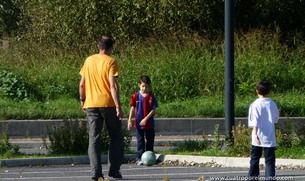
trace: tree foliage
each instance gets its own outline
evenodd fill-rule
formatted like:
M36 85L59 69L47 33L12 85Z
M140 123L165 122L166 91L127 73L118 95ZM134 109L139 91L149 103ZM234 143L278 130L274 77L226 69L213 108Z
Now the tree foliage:
M98 39L101 34L110 34L119 40L129 41L157 36L162 38L170 34L180 36L182 32L194 33L213 38L218 38L223 36L224 14L224 0L158 0L154 1L150 0L136 0L132 1L128 0L106 0L102 1L96 0L69 0L65 1L57 0L50 1L44 0L3 0L0 5L1 10L0 17L1 28L5 34L10 35L17 30L20 39L20 33L23 33L23 38L27 37L41 43L53 44L66 49L87 47L94 41ZM248 30L252 28L262 27L268 29L280 28L283 33L285 40L293 37L296 32L304 34L305 26L305 0L235 0L235 26L237 30Z

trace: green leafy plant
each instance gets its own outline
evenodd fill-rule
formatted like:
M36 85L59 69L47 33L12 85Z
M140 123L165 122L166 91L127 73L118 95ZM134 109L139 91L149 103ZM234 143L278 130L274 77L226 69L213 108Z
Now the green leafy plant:
M27 89L27 85L25 81L20 77L17 76L13 73L9 71L5 70L0 70L0 95L10 98L17 101L24 100L29 98L29 94Z
M248 80L245 82L241 82L241 83L237 85L237 93L240 95L251 95L255 93L255 86L256 82L251 82Z
M51 154L86 154L87 152L89 142L88 137L88 133L86 121L72 120L73 119L67 120L65 119L60 127L55 127L51 130L48 131L49 141L50 139L50 145L48 146L44 137L43 139L45 145ZM101 134L101 150L103 153L107 153L110 141L107 129L103 128ZM123 128L123 140L124 138L125 151L129 151L130 141L131 143L131 137L128 130Z
M130 148L130 144L132 140L132 138L130 134L130 131L125 127L122 132L123 134L124 149L125 152L129 152L131 151Z
M216 149L221 149L222 145L222 141L220 140L219 125L220 124L215 124L214 127L214 138L212 147Z
M283 126L276 126L276 136L277 146L280 147L286 148L295 147L301 146L304 141L304 135L305 137L304 130L304 125L301 126L291 123L288 118L288 120L285 120Z
M228 153L232 156L249 156L251 151L251 129L247 128L245 125L240 122L237 124L239 125L233 126L232 132L233 138L233 143L227 142L229 140L226 140L227 147Z
M88 139L87 128L85 122L77 120L68 120L64 119L60 127L54 127L51 132L51 130L48 131L49 141L50 139L50 145L48 146L45 141L45 145L51 154L82 154L87 152L88 144Z
M19 154L19 146L17 145L12 145L9 141L9 136L7 134L3 133L1 134L0 135L0 153L1 157L6 158L8 158L14 155Z
M102 146L101 151L105 153L107 153L110 142L110 136L109 138L108 130L105 128L102 129L101 138ZM130 134L130 131L127 130L127 128L122 128L122 133L124 146L124 150L125 152L129 152L130 150L130 145L132 138Z
M162 180L163 181L169 181L169 180L168 176L164 176Z
M209 141L207 140L197 140L187 139L189 140L185 140L182 142L174 142L170 144L175 147L171 149L171 150L175 152L199 152L208 148L209 146Z

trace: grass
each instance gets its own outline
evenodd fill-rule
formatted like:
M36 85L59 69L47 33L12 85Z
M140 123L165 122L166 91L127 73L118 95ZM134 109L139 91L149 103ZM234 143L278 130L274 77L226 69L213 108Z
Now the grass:
M128 113L130 96L134 92L138 90L137 82L139 75L148 74L152 80L152 90L156 96L160 106L157 111L157 117L223 117L224 113L224 58L223 41L213 41L197 36L186 35L177 40L152 42L147 39L132 45L118 45L115 49L113 56L118 60L120 71L119 79L121 100L124 108L124 112ZM0 77L0 119L55 119L84 117L79 107L78 96L79 71L88 52L66 52L56 47L50 47L46 50L31 42L12 42L9 50L0 49L0 72L8 71L5 77ZM234 64L235 78L234 82L235 90L235 115L239 117L247 115L247 107L257 97L254 93L255 83L260 79L266 78L274 84L274 92L271 96L279 105L282 116L305 116L305 102L302 95L305 89L305 72L304 51L305 43L300 43L293 50L278 41L280 37L277 33L270 33L259 30L254 30L245 34L236 34L235 60ZM24 97L16 100L21 93L27 93Z
M241 157L239 156L233 156L229 154L226 150L210 149L206 149L208 150L194 151L177 151L173 150L159 151L156 153L161 154L181 155L185 155L202 156L206 156L225 157ZM305 147L289 148L277 147L276 152L276 158L287 159L305 159ZM248 157L249 155L245 156L242 157Z
M29 101L12 101L9 99L0 99L0 120L17 119L52 119L75 118L84 118L85 116L80 107L78 99L62 97L54 100L50 100L43 102L35 101L37 102ZM167 103L160 102L156 112L156 117L169 117L173 118L176 117L180 118L195 117L224 117L224 96L218 95L213 95L209 96L203 96L186 100L179 100ZM301 117L305 115L305 97L299 92L295 91L284 94L270 94L271 98L277 103L282 117L290 116L297 117ZM248 113L248 107L256 98L256 94L251 96L235 96L235 117L246 117ZM127 118L129 111L129 105L125 103L123 106L123 111Z

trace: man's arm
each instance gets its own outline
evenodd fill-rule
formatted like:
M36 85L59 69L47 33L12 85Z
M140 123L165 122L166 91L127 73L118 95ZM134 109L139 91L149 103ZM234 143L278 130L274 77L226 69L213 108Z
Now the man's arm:
M83 110L84 111L86 110L83 108L86 97L85 90L85 78L86 77L82 76L79 84L79 91L81 106Z
M120 100L119 89L117 81L117 77L115 76L111 76L109 77L110 83L111 94L115 104L117 112L117 116L120 118L123 118L123 113L121 107Z

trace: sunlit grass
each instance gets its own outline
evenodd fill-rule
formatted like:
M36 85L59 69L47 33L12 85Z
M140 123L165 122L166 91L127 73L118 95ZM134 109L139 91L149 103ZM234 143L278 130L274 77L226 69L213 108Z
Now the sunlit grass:
M12 119L52 119L75 118L84 118L85 116L81 109L79 101L74 98L69 98L64 97L53 100L48 100L44 102L25 101L15 102L8 99L0 99L0 114L1 120ZM170 118L181 118L194 117L198 118L215 117L224 117L224 113L225 99L223 95L212 95L208 96L203 96L183 101L179 100L168 103L159 102L159 106L156 112L156 117L163 118L169 117ZM282 117L290 116L291 117L301 117L305 115L305 98L300 92L290 92L285 94L271 94L270 96L278 105ZM251 96L237 96L235 99L235 117L247 117L249 105L258 97L254 94ZM129 104L125 103L123 106L123 111L127 118L129 111Z
M173 149L160 151L155 152L159 154L170 155L185 155L202 156L206 156L225 157L241 157L239 156L233 155L228 152L229 151L225 149L221 150L213 148L209 148L211 149L207 149L192 151L177 151L177 149ZM300 147L287 148L283 147L277 147L276 150L276 158L287 159L305 159L305 148L300 146ZM190 150L192 149L190 146Z
M159 103L155 117L224 117L225 102L224 91L224 52L222 40L211 41L198 36L185 35L183 39L168 41L167 40L154 42L144 40L132 45L118 45L115 49L113 55L117 60L120 68L119 82L122 107L127 118L129 111L129 103L131 94L139 89L137 83L139 76L145 74L150 76L152 80L152 90ZM17 101L9 99L0 92L0 120L11 119L48 119L83 118L85 114L81 111L78 99L78 86L80 78L79 71L88 52L67 52L57 47L50 47L48 52L32 42L28 42L26 48L22 42L13 42L8 50L0 49L0 71L9 70L17 80L23 79L27 86L23 89L30 95L28 101ZM256 99L255 90L255 83L260 79L269 79L275 86L271 96L279 106L281 116L299 117L305 115L305 97L303 96L305 81L304 42L291 51L286 45L279 42L279 35L267 33L262 30L254 30L244 34L236 34L234 73L235 117L246 117L249 105ZM9 90L19 92L11 85L2 84ZM193 41L188 41L191 37Z

